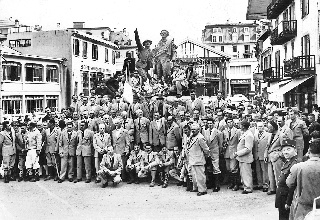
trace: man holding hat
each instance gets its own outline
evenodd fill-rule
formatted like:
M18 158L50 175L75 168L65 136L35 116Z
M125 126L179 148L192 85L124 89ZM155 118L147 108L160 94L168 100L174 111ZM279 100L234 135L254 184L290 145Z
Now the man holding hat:
M279 214L279 220L288 220L289 218L290 208L292 199L294 191L294 188L289 188L286 184L286 180L290 173L290 170L293 165L297 163L297 159L296 157L297 153L296 148L296 142L293 140L287 139L282 142L282 153L285 159L286 160L281 169L281 172L279 177L278 180L276 192L275 207L278 208Z

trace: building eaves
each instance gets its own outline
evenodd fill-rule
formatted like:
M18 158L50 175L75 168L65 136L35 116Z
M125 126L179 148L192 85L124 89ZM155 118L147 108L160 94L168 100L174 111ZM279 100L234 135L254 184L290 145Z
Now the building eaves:
M111 42L98 37L96 37L92 35L86 34L82 32L78 31L73 31L72 36L74 36L81 39L87 40L91 42L92 42L105 46L110 47L114 49L119 49L118 45L115 44Z

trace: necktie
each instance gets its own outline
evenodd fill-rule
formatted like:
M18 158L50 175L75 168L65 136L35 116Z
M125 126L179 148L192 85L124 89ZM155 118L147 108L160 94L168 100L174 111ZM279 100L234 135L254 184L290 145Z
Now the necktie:
M118 113L120 109L120 103L118 103Z
M229 141L231 138L231 129L229 129Z
M112 155L111 160L111 168L113 168L114 162L114 157Z
M275 136L275 134L272 134L270 142L270 145L272 143Z
M139 131L141 129L141 125L140 118L139 119Z
M258 137L259 141L262 135L262 132L259 132Z
M68 138L70 141L71 137L71 132L68 132Z
M125 119L123 125L126 130L126 121Z

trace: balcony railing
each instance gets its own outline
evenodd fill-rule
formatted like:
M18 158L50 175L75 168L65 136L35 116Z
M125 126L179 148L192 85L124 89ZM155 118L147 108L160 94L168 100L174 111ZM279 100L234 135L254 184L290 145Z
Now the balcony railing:
M270 68L263 70L263 80L266 82L278 81L282 79L283 77L283 67L270 67Z
M281 45L296 37L297 35L297 21L295 20L292 20L288 21L283 21L272 31L271 36L271 45Z
M295 57L291 59L284 61L284 76L287 77L291 77L293 78L306 75L313 75L316 73L315 70L315 55L308 55L304 56L301 56Z
M267 18L270 19L276 19L283 11L284 10L291 4L293 0L272 0L268 7L267 8Z

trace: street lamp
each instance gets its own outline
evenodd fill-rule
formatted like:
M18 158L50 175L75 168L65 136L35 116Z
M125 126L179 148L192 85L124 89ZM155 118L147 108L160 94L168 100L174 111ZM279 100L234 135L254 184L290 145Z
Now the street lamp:
M0 124L2 121L2 116L3 118L2 111L3 113L2 108L2 92L3 76L2 59L2 49L3 45L2 44L7 38L7 36L0 34Z

